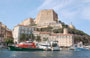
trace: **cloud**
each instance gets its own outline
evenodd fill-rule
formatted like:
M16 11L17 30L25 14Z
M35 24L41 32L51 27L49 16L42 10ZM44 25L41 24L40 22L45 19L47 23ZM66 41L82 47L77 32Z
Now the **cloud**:
M83 0L84 3L90 3L90 0Z
M73 0L67 0L69 1L65 0L44 0L44 1L40 7L39 6L38 10L43 9L52 9L57 10L61 9L66 6L70 4L72 1Z
M45 9L54 9L56 12L61 14L63 18L64 16L64 19L68 19L72 20L76 19L75 20L79 17L82 19L90 19L90 10L89 12L90 8L89 5L90 7L90 0L43 0L45 1L41 4L42 5L38 7L38 10ZM82 16L82 17L81 18L81 16Z
M78 11L72 11L66 10L62 10L61 13L63 18L66 19L71 19L71 20L76 17L76 16L78 13Z
M86 19L90 20L90 7L86 7L82 10L81 14L84 19Z

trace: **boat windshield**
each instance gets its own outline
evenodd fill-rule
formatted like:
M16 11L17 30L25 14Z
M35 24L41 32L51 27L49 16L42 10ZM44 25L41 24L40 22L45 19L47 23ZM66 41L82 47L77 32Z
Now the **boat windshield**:
M40 45L43 46L50 47L50 45Z
M52 48L53 47L59 46L56 44L52 44Z
M32 45L32 43L26 43L22 42L21 44L20 42L20 45L24 44L25 45Z
M22 41L20 44L24 44Z

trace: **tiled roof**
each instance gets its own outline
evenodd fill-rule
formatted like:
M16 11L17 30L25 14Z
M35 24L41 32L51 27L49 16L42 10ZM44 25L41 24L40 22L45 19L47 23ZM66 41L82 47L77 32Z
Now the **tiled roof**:
M20 25L16 25L19 26L29 27L33 27L35 26L24 25L18 24Z
M40 34L50 34L50 32L40 32Z
M57 33L58 34L55 33L50 35L53 36L73 36L73 34L69 34Z

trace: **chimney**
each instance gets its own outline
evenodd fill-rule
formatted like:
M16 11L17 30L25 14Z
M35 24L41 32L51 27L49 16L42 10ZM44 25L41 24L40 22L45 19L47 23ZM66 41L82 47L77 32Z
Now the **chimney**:
M68 34L68 29L66 28L63 29L63 34Z

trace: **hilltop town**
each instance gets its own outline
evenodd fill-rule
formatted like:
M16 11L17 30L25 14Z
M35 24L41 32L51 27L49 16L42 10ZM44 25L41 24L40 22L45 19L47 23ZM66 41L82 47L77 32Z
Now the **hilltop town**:
M8 29L5 25L0 22L0 42L6 42L8 41L7 37L8 38L12 38L10 39L9 40L9 41L12 41L12 39L14 43L19 43L23 41L30 40L39 41L37 42L52 41L58 41L58 45L64 47L69 47L78 42L82 41L84 44L84 45L88 45L90 42L90 36L83 32L83 31L76 29L74 25L73 24L67 25L63 22L59 20L58 15L53 9L48 9L50 10L42 10L40 11L35 19L31 18L28 18L26 19L22 22L14 27L12 31Z

